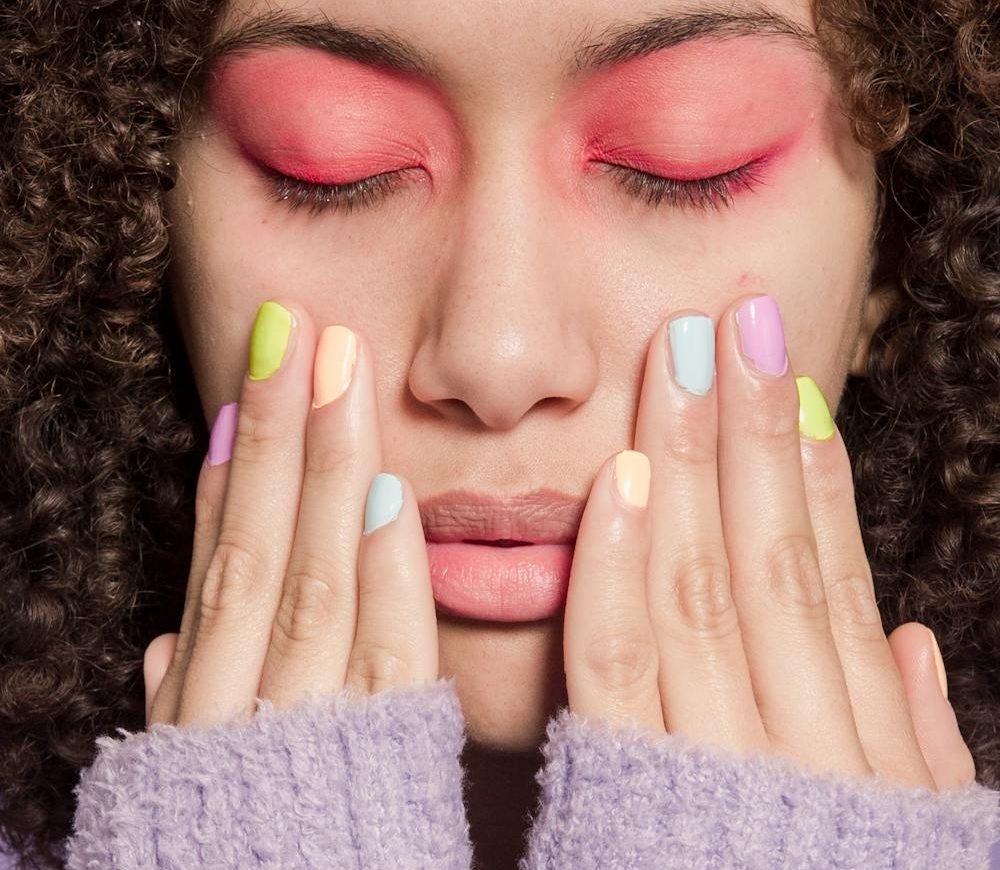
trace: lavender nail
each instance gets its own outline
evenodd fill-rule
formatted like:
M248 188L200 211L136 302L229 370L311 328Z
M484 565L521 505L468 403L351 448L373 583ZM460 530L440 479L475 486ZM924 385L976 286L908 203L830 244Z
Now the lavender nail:
M222 406L219 410L211 430L208 451L208 465L213 466L228 462L231 458L235 435L238 406L237 401Z
M771 296L760 296L747 301L737 310L736 319L743 353L759 372L775 376L783 375L787 370L788 365L782 320L777 303Z

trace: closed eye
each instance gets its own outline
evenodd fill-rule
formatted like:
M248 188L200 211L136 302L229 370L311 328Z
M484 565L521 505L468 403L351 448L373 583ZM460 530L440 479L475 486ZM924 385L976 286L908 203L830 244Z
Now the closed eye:
M293 211L304 208L314 214L341 209L349 213L354 210L372 206L391 193L405 180L403 176L410 172L412 168L394 170L346 183L330 185L305 181L279 172L269 167L262 167L273 199L284 203Z
M734 196L741 191L755 189L762 181L759 171L764 158L758 158L727 172L704 178L679 180L660 176L620 164L597 163L608 174L629 194L653 207L665 204L680 209L716 210L732 205ZM390 171L348 183L329 185L305 181L279 172L269 167L261 167L266 177L272 198L287 205L293 211L304 208L314 214L338 210L347 212L375 205L402 185L414 168L410 167Z
M665 203L676 208L695 208L706 210L732 206L734 196L740 191L753 189L763 182L759 171L764 159L758 158L732 170L705 178L680 180L661 176L618 164L599 163L603 171L609 173L626 191L654 207Z

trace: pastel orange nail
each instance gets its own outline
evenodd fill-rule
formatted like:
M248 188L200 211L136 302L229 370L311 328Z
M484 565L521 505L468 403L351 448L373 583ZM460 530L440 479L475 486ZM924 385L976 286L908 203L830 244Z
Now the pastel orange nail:
M325 328L321 334L317 347L314 365L314 389L313 408L319 408L335 400L347 390L352 378L357 356L357 344L355 335L349 328L339 325L333 325Z
M642 452L631 450L625 450L618 453L615 458L614 469L614 479L620 496L628 503L636 507L645 508L648 500L650 484L650 464L647 456Z

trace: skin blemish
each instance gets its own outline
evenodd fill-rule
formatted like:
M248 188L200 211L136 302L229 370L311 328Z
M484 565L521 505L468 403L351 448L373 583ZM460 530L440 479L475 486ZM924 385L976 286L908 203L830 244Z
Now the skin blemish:
M317 184L340 184L391 171L414 167L441 172L453 162L457 138L453 118L440 93L419 77L374 67L309 48L283 48L255 52L224 61L213 72L208 95L212 114L245 158L292 177Z

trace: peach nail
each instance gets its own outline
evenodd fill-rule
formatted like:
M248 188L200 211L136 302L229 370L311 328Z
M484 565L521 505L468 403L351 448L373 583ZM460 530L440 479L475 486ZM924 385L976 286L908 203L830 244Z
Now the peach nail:
M349 328L339 325L333 325L325 328L321 334L317 347L314 366L314 389L313 408L319 408L333 401L345 392L351 381L356 360L357 350L356 336Z
M650 484L650 464L647 456L642 452L630 450L623 450L616 455L614 466L614 478L620 496L628 503L636 507L643 508L647 506Z

